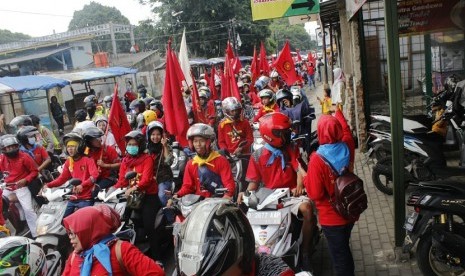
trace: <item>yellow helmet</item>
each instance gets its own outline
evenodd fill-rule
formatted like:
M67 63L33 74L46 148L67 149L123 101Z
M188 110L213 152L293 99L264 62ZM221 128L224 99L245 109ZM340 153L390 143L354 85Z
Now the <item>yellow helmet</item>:
M151 110L147 110L143 112L144 120L145 120L145 124L148 125L150 122L155 121L157 120L157 116L155 112Z

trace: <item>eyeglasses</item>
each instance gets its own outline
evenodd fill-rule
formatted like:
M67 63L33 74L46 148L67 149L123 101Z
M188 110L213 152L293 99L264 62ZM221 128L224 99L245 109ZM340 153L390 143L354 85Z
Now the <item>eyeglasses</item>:
M76 238L76 234L73 232L69 230L66 231L69 238L71 239L75 239Z

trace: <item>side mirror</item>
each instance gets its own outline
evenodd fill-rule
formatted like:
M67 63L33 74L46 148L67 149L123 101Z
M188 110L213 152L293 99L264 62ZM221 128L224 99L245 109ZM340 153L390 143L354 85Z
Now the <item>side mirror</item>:
M134 179L137 175L137 172L133 171L129 171L131 172L127 172L125 175L125 179L128 180Z
M83 182L79 179L77 178L73 178L71 179L70 179L68 183L73 186L77 186L81 184Z

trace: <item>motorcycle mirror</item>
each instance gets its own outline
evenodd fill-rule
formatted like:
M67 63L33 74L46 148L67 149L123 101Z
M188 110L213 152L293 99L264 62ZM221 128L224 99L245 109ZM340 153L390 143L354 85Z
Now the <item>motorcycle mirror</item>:
M127 172L125 175L125 179L128 180L134 179L137 175L137 172L133 171L129 171L131 172Z
M73 178L69 180L68 183L73 186L77 186L81 184L83 182L79 179L77 178Z

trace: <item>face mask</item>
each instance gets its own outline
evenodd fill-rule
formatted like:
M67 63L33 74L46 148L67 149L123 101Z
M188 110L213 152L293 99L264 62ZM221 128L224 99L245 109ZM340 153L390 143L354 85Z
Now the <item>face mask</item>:
M36 138L34 137L30 137L28 138L28 142L30 145L34 145L36 142Z
M5 155L10 158L14 158L18 156L19 152L19 149L14 149L16 150L12 150L8 152L5 152Z
M128 145L127 147L126 145L126 150L128 153L129 154L134 156L138 154L139 148L138 146L134 146Z

